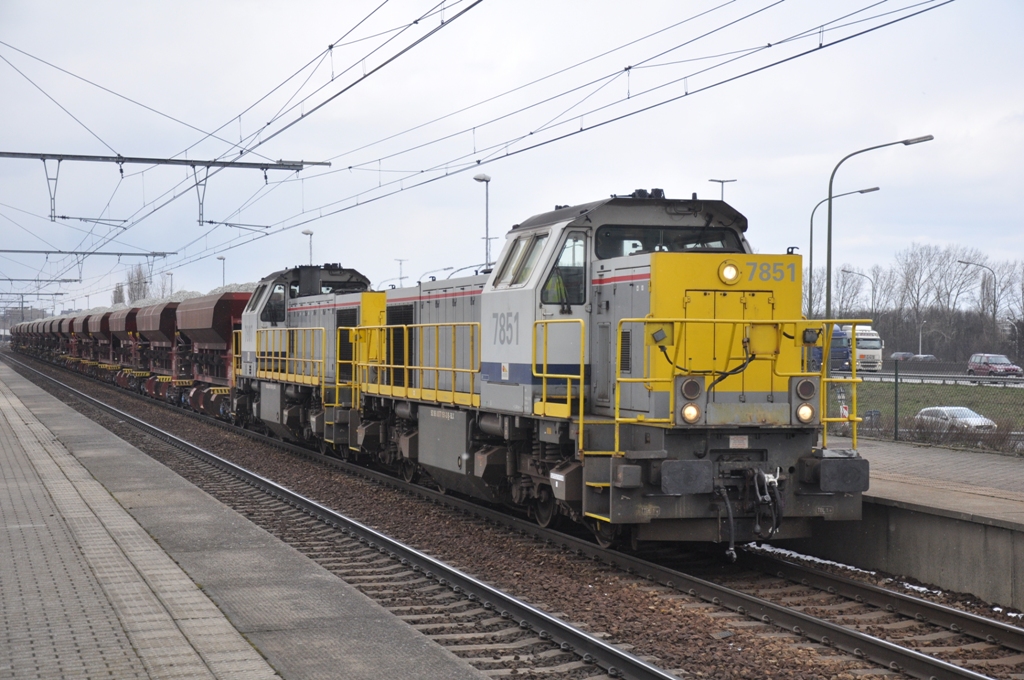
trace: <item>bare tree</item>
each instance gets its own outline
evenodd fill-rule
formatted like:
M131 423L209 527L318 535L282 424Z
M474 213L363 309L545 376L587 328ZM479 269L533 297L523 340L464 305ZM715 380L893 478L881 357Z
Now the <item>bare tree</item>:
M874 282L875 290L875 307L876 313L883 311L896 309L899 296L898 274L893 268L875 265L868 271Z
M825 281L825 268L820 268L811 273L807 268L804 270L803 287L803 309L808 318L821 318L823 314L823 308ZM809 291L813 291L813 298L809 300ZM813 285L809 289L809 284L813 279Z
M1018 270L1016 261L1003 261L991 265L996 272L997 276L998 289L996 293L997 310L1001 313L1005 308L1012 319L1012 310L1018 287Z
M149 293L149 282L145 270L141 264L137 264L129 270L127 277L127 294L129 302L135 302L147 298Z
M931 302L932 290L930 279L933 274L933 264L940 250L935 246L921 245L914 243L906 250L896 254L896 268L899 278L901 307L912 314L915 325L920 325L925 311Z
M125 304L125 297L124 284L119 282L115 286L112 293L112 305Z
M159 277L158 276L159 285L155 296L162 299L170 296L173 292L171 289L171 283L173 279L165 274Z
M856 271L851 264L843 264L836 274L836 278L834 292L835 306L837 317L841 318L851 316L855 310L865 308L860 302L864 281L863 277L849 272Z
M957 310L960 304L974 284L978 268L962 265L960 261L985 262L985 256L977 249L956 245L950 245L936 255L933 265L933 272L929 280L932 290L933 304L948 318Z
M1024 318L1024 261L1012 262L1012 273L1009 279L1009 285L1013 286L1008 296L1008 306L1011 317L1015 319L1020 319Z

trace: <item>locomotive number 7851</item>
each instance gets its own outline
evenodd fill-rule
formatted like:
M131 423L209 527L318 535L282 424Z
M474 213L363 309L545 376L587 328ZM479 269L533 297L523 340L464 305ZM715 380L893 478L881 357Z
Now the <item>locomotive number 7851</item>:
M504 345L519 344L519 312L506 312L504 313L493 313L492 317L494 321L494 338L493 343Z
M774 263L763 262L759 263L755 262L746 262L750 270L748 281L755 281L755 276L762 281L783 281L786 277L787 269L790 281L795 281L795 275L796 271L794 263L784 264L778 262Z

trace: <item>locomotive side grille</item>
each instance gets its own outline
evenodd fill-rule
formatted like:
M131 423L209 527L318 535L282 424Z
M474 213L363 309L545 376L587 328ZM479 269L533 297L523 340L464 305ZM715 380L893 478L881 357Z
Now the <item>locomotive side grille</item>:
M347 363L340 364L338 382L347 382L352 380L352 370L353 348L349 331L343 329L340 333L340 341L338 351L338 361ZM336 310L337 328L357 327L358 323L358 308Z
M621 330L620 349L620 365L622 373L631 373L631 330Z
M396 329L389 331L388 344L388 362L397 365L405 365L405 335L401 329ZM386 310L386 323L389 326L414 324L414 304L409 304L388 306ZM397 386L406 386L406 377L404 371L394 370L390 384ZM408 353L410 361L415 365L415 338L410 334Z

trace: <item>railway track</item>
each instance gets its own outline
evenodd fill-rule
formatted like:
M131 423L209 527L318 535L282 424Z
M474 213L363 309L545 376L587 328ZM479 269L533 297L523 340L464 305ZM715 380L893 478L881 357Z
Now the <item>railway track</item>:
M976 678L989 677L907 646L943 642L931 650L947 657L978 656L999 648L1006 650L997 669L1018 670L1012 659L1022 651L1023 631L1006 624L777 559L745 552L742 559L748 572L702 579L673 568L674 557L659 556L656 562L613 551L604 550L585 539L553 532L497 511L406 484L391 477L321 455L307 449L275 440L274 444L306 458L427 497L490 522L500 523L549 543L553 549L566 550L636 575L653 588L673 592L695 606L703 604L729 609L740 618L780 627L802 638L843 651L892 671L924 678ZM565 640L542 652L522 654L495 652L476 645L465 626L494 621L496 610L483 607L480 594L463 606L445 601L424 601L419 595L395 596L391 581L404 578L418 584L425 580L433 598L448 592L459 596L451 579L419 571L389 566L387 579L361 570L373 570L362 559L381 560L379 542L361 535L346 537L347 542L364 538L356 558L336 558L341 578L363 579L368 593L378 590L396 612L427 631L453 636L444 640L460 640L470 653L488 654L499 667L486 669L498 675L508 671L507 665L545 654L543 658L578 675L581 663L601 659L587 651L575 662L560 656ZM934 631L905 636L904 646L857 629L859 615L862 628L883 632L932 625L940 628ZM319 509L288 501L307 517L318 517ZM446 608L460 616L446 622L433 619ZM876 607L883 615L850 610L854 607ZM820 616L830 608L839 612L832 622ZM536 638L551 631L531 625ZM504 609L513 621L523 622L520 614ZM637 678L619 666L606 662L605 666ZM913 626L882 618L902 618ZM299 531L319 535L311 527ZM962 663L983 660L958 658ZM188 413L209 423L209 418Z
M291 544L431 638L487 675L542 675L549 678L626 677L641 680L671 680L677 676L656 666L420 551L148 423L9 357L5 358L51 382L74 397L171 446L196 460L198 468L192 471L205 478L204 489L251 520Z

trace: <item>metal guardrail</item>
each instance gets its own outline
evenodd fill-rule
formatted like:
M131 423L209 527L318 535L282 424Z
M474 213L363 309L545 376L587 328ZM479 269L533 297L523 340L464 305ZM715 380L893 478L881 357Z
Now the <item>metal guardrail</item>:
M480 402L476 378L480 371L481 327L480 322L449 322L445 323L367 326L358 327L360 349L354 363L357 374L356 382L363 393L448 404L454 404L478 407ZM410 357L410 347L415 345L415 355ZM460 376L465 378L463 387L458 384ZM401 347L401 356L395 356L397 347ZM449 382L449 388L441 387L442 382ZM432 346L433 352L427 352L427 346Z
M324 367L325 347L325 331L323 327L312 328L273 328L256 330L256 377L265 379L304 385L323 387L325 375Z
M767 361L771 363L771 375L778 378L818 377L820 381L818 417L823 426L822 445L827 446L828 423L847 423L852 431L852 447L856 449L858 423L856 385L861 382L855 367L851 374L832 377L827 361L817 370L809 370L808 352L819 341L823 357L831 356L832 328L837 325L855 326L871 322L866 320L705 319L648 317L619 319L617 332L618 346L622 343L623 331L628 326L642 325L644 345L648 350L643 353L643 372L639 377L622 377L622 352L617 353L615 375L615 450L619 451L619 431L621 423L640 423L672 426L676 424L676 392L673 385L676 376L703 375L713 384L720 380L724 383L730 379L730 371L749 363ZM622 384L668 385L669 409L667 417L654 418L643 415L623 418L621 404ZM850 409L838 416L828 416L828 386L849 384L851 389ZM650 356L655 346L663 352L672 368L664 376L656 376ZM805 331L814 333L815 343L803 342ZM856 354L856 337L852 331L851 353ZM698 343L698 348L691 352L687 343ZM700 356L700 364L686 357ZM794 348L784 352L783 347L788 344ZM660 341L653 336L661 333Z

